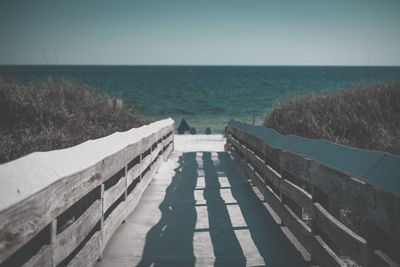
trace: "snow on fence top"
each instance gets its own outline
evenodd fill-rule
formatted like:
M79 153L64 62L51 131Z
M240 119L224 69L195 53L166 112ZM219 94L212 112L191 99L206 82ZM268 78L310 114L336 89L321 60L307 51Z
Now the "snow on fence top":
M169 125L172 125L174 121L170 119L161 120L138 128L134 128L125 132L118 132L102 138L87 141L81 144L69 148L45 152L35 152L13 161L0 165L0 212L15 204L40 191L64 177L75 174L89 168L97 163L114 154L126 147L139 141L144 137L148 136Z

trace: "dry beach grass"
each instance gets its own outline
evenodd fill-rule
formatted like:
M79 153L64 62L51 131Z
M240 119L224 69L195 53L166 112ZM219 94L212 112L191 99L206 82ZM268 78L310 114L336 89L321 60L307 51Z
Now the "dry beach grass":
M400 155L400 82L394 83L379 83L367 85L362 84L353 86L349 88L329 93L303 95L294 97L285 103L281 103L275 106L270 114L266 115L264 119L264 126L275 129L282 134L293 134L314 139L326 139L344 145L365 149L383 151L398 155Z
M390 83L362 84L353 86L349 88L333 92L326 92L319 95L312 94L297 96L284 103L277 104L271 112L264 117L264 126L275 130L282 134L293 134L312 139L326 139L341 144L364 149L388 152L400 156L400 82ZM367 236L366 219L345 207L340 207L340 220L351 229L362 236ZM350 266L357 266L348 259L342 258Z
M122 108L110 104L110 98L105 95L101 95L92 91L85 85L63 80L56 82L50 79L26 85L5 81L0 78L0 163L4 163L35 151L44 151L64 148L76 145L89 139L93 139L108 135L117 131L125 131L133 127L140 127L143 123L134 109Z

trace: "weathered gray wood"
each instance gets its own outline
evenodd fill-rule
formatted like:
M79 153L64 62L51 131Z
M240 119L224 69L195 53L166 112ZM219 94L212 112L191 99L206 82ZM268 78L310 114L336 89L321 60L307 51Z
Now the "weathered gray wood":
M399 197L365 182L359 182L359 180L341 172L319 163L288 152L284 152L281 156L282 167L291 174L312 184L327 195L334 195L336 201L347 207L351 208L355 212L364 216L370 221L389 234L400 240L400 201Z
M100 188L100 193L101 209L100 228L100 233L101 237L100 240L100 251L99 260L102 260L103 258L104 245L102 241L103 241L104 223L104 215L106 211L104 207L104 191L105 186L104 183L103 183Z
M304 222L291 210L289 206L284 205L285 208L282 214L286 214L282 218L283 223L289 227L289 228L302 243L305 247L311 254L314 259L322 266L344 266L343 262L327 244L317 235L313 235L309 226ZM287 211L290 215L290 216L285 212Z
M50 238L51 256L51 263L53 267L57 265L56 264L54 260L54 251L56 250L57 234L57 219L55 219L51 222L50 227Z
M103 238L103 242L105 246L106 245L111 237L112 235L122 222L127 216L128 215L128 211L126 208L126 201L123 201L113 210L104 222Z
M129 170L127 172L127 176L126 174L127 180L128 187L135 179L139 178L139 177L141 173L141 167L140 163L138 164L137 164Z
M157 137L155 133L153 133L141 139L141 145L142 153L147 150L150 149L153 144L157 141Z
M106 158L85 170L61 179L44 190L7 209L0 214L0 263L33 237L56 217L68 208L83 196L98 186L106 178L110 176L120 169L126 164L125 149L124 149Z
M321 230L328 236L331 241L340 246L340 249L347 255L359 263L363 266L368 266L368 255L367 244L366 240L355 233L335 218L318 203L314 203L312 211L313 213L312 217L313 219L313 223L316 223Z
M247 155L247 149L242 145L235 139L232 139L231 142L234 147L245 156Z
M141 182L141 191L139 192L140 196L146 188L148 184L152 178L153 177L153 173L154 169L153 168L151 169L142 177Z
M24 264L23 263L22 267L52 267L52 250L50 246L48 245L44 245L39 251Z
M124 176L125 177L121 177L117 184L116 184L104 192L104 200L103 204L104 206L104 210L107 211L110 206L123 194L124 194L126 185L126 177Z
M128 163L132 160L139 156L142 152L141 143L140 141L136 141L138 142L129 145L126 149L126 155Z
M170 131L170 129L167 125L166 127L164 127L158 131L158 139L163 139L165 135L166 136Z
M289 227L290 230L294 233L297 238L298 236L302 238L306 247L310 248L310 246L313 242L314 241L314 237L312 233L311 228L294 213L288 205L284 204L283 205L283 209L282 209L280 214L282 215L282 222Z
M55 264L59 263L66 257L84 240L87 235L99 221L102 215L101 202L100 200L96 200L77 220L66 229L57 236L56 244L54 252L54 260Z
M126 201L128 193L128 186L130 185L128 185L126 176L127 172L127 166L125 166L125 172L124 170L125 174L124 179L125 181L123 191L124 191L123 194L124 198L123 196L123 201ZM126 223L126 217L125 220L124 219L123 223Z
M141 160L140 169L141 167L141 173L143 173L151 163L152 161L151 154L148 155L144 158Z
M248 159L251 163L259 172L263 172L264 169L266 164L263 159L262 159L254 153L250 152L249 154L248 152Z
M228 141L232 148L241 152L251 164L245 163L243 164L247 174L251 177L257 186L264 194L265 199L276 213L281 217L282 221L313 256L318 263L322 266L343 266L344 262L332 251L320 237L313 234L310 227L304 222L292 211L290 207L282 203L280 197L276 195L270 187L262 183L262 178L254 172L254 165L259 170L263 170L263 174L267 180L284 193L284 195L290 198L304 208L310 211L313 209L312 195L296 185L285 179L264 161L248 148L242 145L241 141L233 137L230 133L234 133L239 139L243 138L245 142L252 146L260 154L264 154L265 158L278 165L282 162L281 155L285 153L278 149L274 149L260 143L260 139L252 140L254 137L249 134L240 131L236 129L228 129ZM310 165L310 161L306 159L302 164L296 165L296 170L307 170ZM273 155L269 155L270 151ZM294 176L297 176L295 171Z
M140 200L142 196L142 195L137 192L141 191L140 188L141 183L139 183L128 196L127 199L127 211L128 215L135 209Z
M61 180L52 185L46 189L36 194L4 211L0 215L0 263L10 256L19 248L33 238L37 234L55 218L90 191L101 184L103 176L95 170L103 168L97 164L82 172Z
M156 161L154 163L152 167L154 170L154 174L158 172L158 168L159 169L162 162L162 158L160 157L158 157Z
M173 149L173 142L171 142L168 146L165 152L166 156L168 157L171 153Z
M250 146L251 146L255 153L258 154L262 155L264 153L265 141L252 134L245 132L242 131L242 138L241 140L243 141Z
M88 193L100 185L138 155L146 150L141 149L142 143L140 139L134 139L132 135L124 141L120 142L121 145L128 140L132 140L132 143L114 153L110 153L99 161L94 161L88 166L71 174L65 175L57 179L52 183L40 190L33 193L23 200L12 205L2 210L0 214L0 264L4 261L17 250L32 239L37 234L63 212ZM144 146L150 146L163 134L161 133L173 130L173 121L162 121L159 125L164 125L148 136L144 138ZM119 139L114 137L115 141L125 139L125 135ZM48 170L48 172L57 172L57 170ZM61 173L68 173L64 168ZM103 150L105 156L108 150Z
M286 179L283 179L281 185L281 190L287 198L291 199L293 201L299 205L303 208L304 208L308 211L311 211L313 205L312 198L311 194L310 194L303 189L294 184Z
M163 140L163 145L165 146L169 144L172 140L173 139L173 135L171 134L170 136Z
M157 157L160 152L162 148L162 145L160 144L152 151L151 155L152 159L153 162L156 157Z
M264 169L264 174L266 179L277 188L280 189L280 186L283 181L280 174L275 171L271 166L267 165L266 165Z
M100 232L96 232L85 245L79 252L69 263L67 266L70 267L93 266L95 264L100 256L101 246L101 234Z
M316 235L313 239L317 242L312 242L312 249L310 250L313 258L314 259L318 262L320 266L338 266L342 267L346 266L342 259L337 255L335 253L323 240L320 236Z
M251 170L249 168L247 172L248 176L252 179L253 184L255 184L259 189L262 194L264 194L264 192L266 189L266 187L262 178L262 177L253 171L249 171Z
M373 256L372 263L373 265L371 266L388 267L400 267L400 264L396 262L380 250L374 250L373 253L372 258Z
M315 188L317 188L328 197L325 209L335 206L331 215L333 220L327 221L339 221L334 216L338 217L337 208L341 205L347 207L357 214L364 216L367 220L381 230L395 239L400 241L400 197L367 182L348 175L335 169L304 157L270 146L264 141L265 147L260 143L260 139L245 131L228 126L228 143L246 156L251 163L259 169L262 164L255 154L260 154L260 148L264 149L263 153L266 166L271 164L279 173L281 168L296 178L302 179ZM363 265L369 264L366 255L366 241L360 237L363 241L358 244L359 246L353 249L350 241L346 243L347 249L342 249L343 242L336 240L342 237L329 232L329 223L318 223L318 227L326 234L335 237L330 239L350 257ZM271 180L270 176L264 167L264 177L276 187L281 189L284 195L290 198L299 204L303 209L310 205L309 197L309 193L299 187L293 186L288 186L288 182L283 183L278 179L272 179L278 176L273 174ZM242 145L242 141L252 147L254 153ZM341 263L337 259L333 262ZM345 230L341 233L347 233ZM304 198L304 194L308 196Z
M310 253L315 260L322 266L341 266L344 264L341 260L325 243L321 241L319 237L313 235L309 226L302 221L287 205L282 205L282 204L278 196L267 185L267 189L264 195L265 199L272 208L278 215L281 219L283 224L287 226L288 228L300 242Z

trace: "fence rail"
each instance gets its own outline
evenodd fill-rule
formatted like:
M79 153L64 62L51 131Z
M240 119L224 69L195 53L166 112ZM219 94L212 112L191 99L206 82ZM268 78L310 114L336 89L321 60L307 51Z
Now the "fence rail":
M136 207L144 191L158 169L162 161L166 159L173 149L173 120L167 119L122 133L117 133L107 137L87 142L69 149L31 154L23 158L0 166L0 266L92 266L102 255L102 251L116 229Z
M231 152L233 156L242 162L243 167L263 194L267 202L281 218L282 222L291 230L294 235L310 253L313 259L321 266L345 266L350 263L365 266L399 266L400 258L399 254L400 242L400 196L362 179L354 177L339 170L323 164L317 160L276 147L271 146L262 127L244 125L233 121L226 128L227 141L226 150ZM346 149L344 146L338 149Z

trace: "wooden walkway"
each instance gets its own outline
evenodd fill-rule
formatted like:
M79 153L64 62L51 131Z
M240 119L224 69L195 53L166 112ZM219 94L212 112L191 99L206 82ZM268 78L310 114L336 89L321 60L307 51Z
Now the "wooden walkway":
M102 261L95 266L249 266L306 266L310 264L310 256L298 243L265 202L258 190L247 178L228 153L223 152L224 137L216 136L175 136L175 149L166 163L162 165L158 173L144 193L141 201L129 217L116 231L105 248ZM191 146L189 138L198 138L192 142L196 146Z

